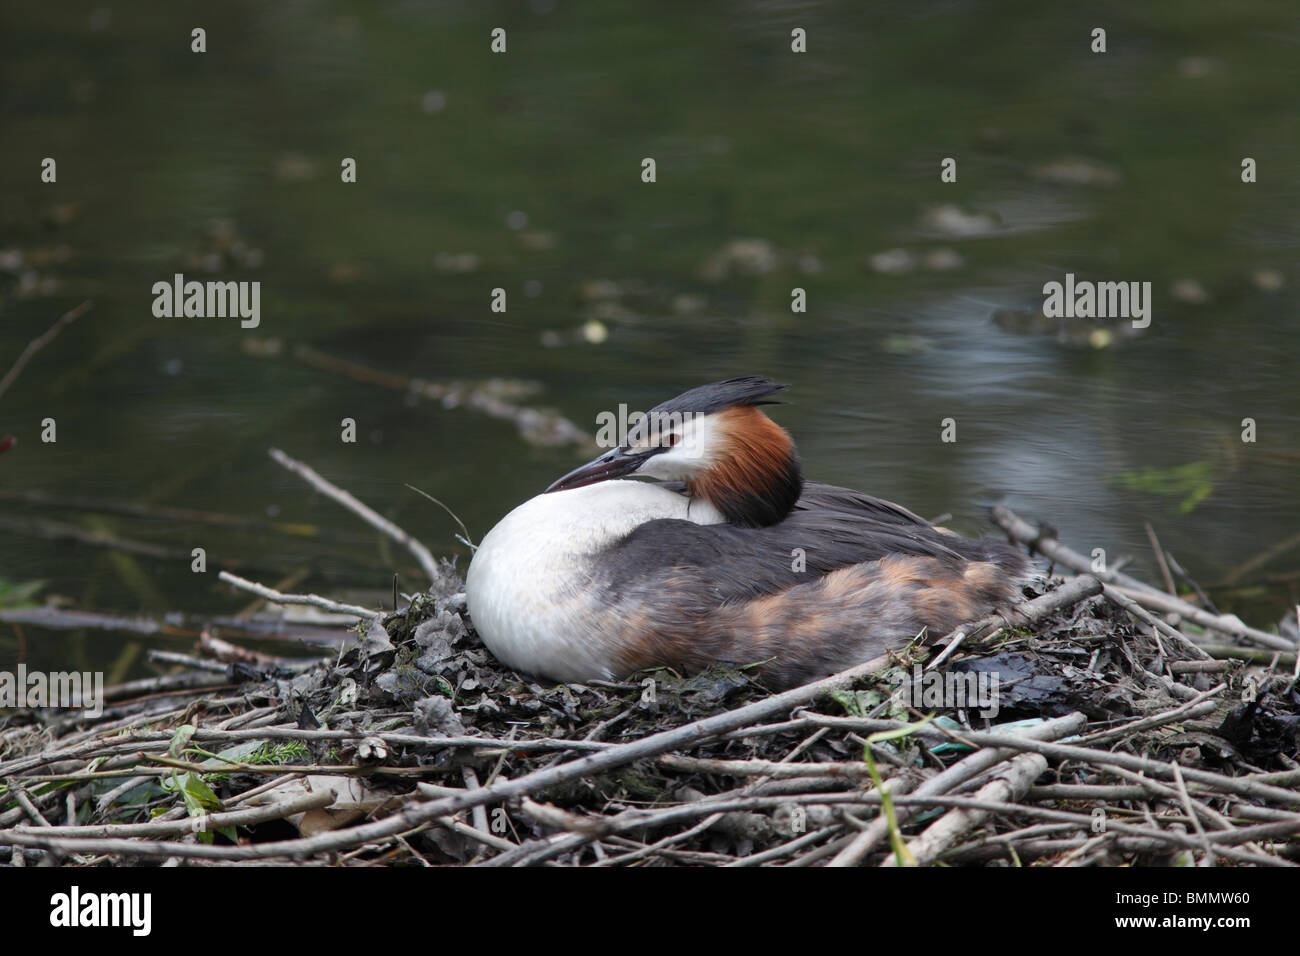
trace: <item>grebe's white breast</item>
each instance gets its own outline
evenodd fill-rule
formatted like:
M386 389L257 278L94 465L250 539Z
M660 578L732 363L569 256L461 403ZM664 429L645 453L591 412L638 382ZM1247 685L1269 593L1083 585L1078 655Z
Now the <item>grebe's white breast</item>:
M592 563L600 561L600 552L648 521L667 518L682 519L705 525L724 522L722 514L705 500L690 498L656 484L630 480L609 480L582 487L539 495L513 509L482 539L471 561L466 580L467 605L478 633L495 656L513 668L564 682L616 677L611 665L611 645L593 630L592 608L601 595L590 593Z

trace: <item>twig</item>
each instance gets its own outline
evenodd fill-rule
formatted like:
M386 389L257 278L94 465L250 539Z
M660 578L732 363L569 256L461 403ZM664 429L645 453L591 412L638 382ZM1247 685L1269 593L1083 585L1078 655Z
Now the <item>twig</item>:
M1169 566L1154 529L1150 522L1146 520L1144 527L1157 561L1160 572L1165 582L1168 593L1172 596L1177 597L1177 591L1173 581Z
M1122 593L1115 587L1107 585L1102 592L1107 598L1145 623L1174 640L1182 649L1198 660L1209 660L1209 654L1178 630L1141 607L1136 601Z
M45 332L30 342L10 369L0 381L0 396L3 396L33 356L41 349L50 343L63 329L92 308L92 302L87 300L65 313Z
M310 810L330 806L338 797L332 790L326 789L264 806L206 814L202 818L202 824L208 831L228 827L249 826L287 817ZM55 831L60 838L114 838L181 836L195 831L197 818L187 816L175 821L158 821L136 824L114 824L58 827ZM38 832L38 828L20 827L0 832L20 834Z
M908 849L916 865L927 865L956 843L962 835L982 823L990 814L980 809L955 808L930 825L922 834L908 843ZM1034 781L1047 770L1047 760L1038 754L1023 754L1010 761L1005 769L977 792L976 799L987 801L1012 802L1020 799ZM880 865L888 867L896 864L896 857L890 853Z
M1005 760L1010 750L994 745L973 753L942 772L921 783L913 792L913 796L921 797L943 793ZM877 818L838 852L829 865L835 867L855 866L888 834L887 821L882 816ZM1075 713L1021 730L1027 745L1033 737L1062 737L1076 732L1087 722L1083 715ZM895 795L893 799L900 824L915 813ZM983 737L1006 739L1012 735L990 735Z
M245 579L226 571L221 571L218 576L222 581L276 603L283 604L309 605L326 610L349 615L369 620L377 619L383 615L379 612L353 605L338 602L313 594L302 595L286 594Z
M39 828L48 828L52 826L32 802L23 788L18 785L11 789L11 794L22 809Z
M1250 627L1231 615L1216 616L1177 598L1171 597L1134 578L1111 569L1104 571L1095 571L1090 560L1060 543L1045 530L1036 529L1004 506L998 505L991 510L992 518L1013 540L1021 542L1080 575L1092 575L1150 610L1179 614L1198 625L1238 637L1248 637L1265 646L1285 650L1293 650L1292 644L1284 639Z
M300 476L320 492L336 501L381 532L407 548L413 555L431 581L436 582L440 576L437 563L430 551L422 544L402 529L361 502L352 495L328 481L307 465L292 458L278 449L270 448L269 455L276 463Z

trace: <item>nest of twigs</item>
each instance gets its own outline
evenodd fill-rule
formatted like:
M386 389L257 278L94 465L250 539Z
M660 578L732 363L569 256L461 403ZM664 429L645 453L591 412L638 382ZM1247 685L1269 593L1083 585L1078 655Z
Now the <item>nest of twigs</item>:
M1234 863L1287 864L1300 848L1295 763L1300 701L1289 675L1251 684L1238 662L1198 660L1086 586L1043 581L1049 600L1071 589L1080 593L1033 623L970 636L931 672L935 646L905 648L882 670L821 694L771 695L739 669L718 667L689 678L659 670L622 683L549 685L504 669L482 645L466 616L458 576L445 564L439 581L396 613L370 623L340 656L299 673L240 664L211 679L248 678L233 694L195 686L113 703L97 720L57 723L33 713L3 729L0 841L33 858L52 852L60 862L290 859L352 863L815 865L827 863L1172 863L1187 855ZM953 677L998 674L996 714L972 693L967 707L920 708L908 687L972 686Z
M275 862L358 865L663 865L754 866L964 864L1106 865L1187 863L1290 865L1300 858L1300 764L1296 764L1300 710L1290 638L1257 631L1114 573L1087 574L1086 560L1001 508L993 515L1010 537L1081 573L1070 579L1042 577L1016 608L948 635L923 635L909 647L813 684L773 695L742 668L716 667L695 676L655 670L618 682L553 685L507 670L481 644L466 613L461 577L394 527L372 522L416 552L433 584L388 615L334 604L362 621L336 655L309 662L276 661L208 639L203 649L231 663L158 654L192 666L109 691L102 714L22 711L0 721L0 861L68 864ZM284 595L225 574L236 585L281 602L330 606L324 597ZM281 455L319 488L324 480Z

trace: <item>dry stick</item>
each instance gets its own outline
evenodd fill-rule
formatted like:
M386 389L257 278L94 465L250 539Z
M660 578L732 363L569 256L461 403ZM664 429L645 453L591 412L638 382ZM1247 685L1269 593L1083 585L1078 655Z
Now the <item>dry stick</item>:
M467 408L513 423L525 439L535 443L549 445L572 443L596 448L596 439L562 416L515 404L493 393L490 383L445 384L418 379L412 379L329 355L305 345L297 345L291 352L295 359L314 367L341 374L358 381L374 384L421 396L447 407Z
M176 664L197 670L214 673L225 674L228 669L227 665L219 662L196 657L186 654L155 649L150 649L147 656L149 660L169 664Z
M1233 828L1232 822L1203 801L1193 800L1190 791L1182 777L1181 772L1175 774L1176 787L1170 787L1144 776L1118 768L1110 768L1111 773L1123 779L1130 780L1147 790L1149 794L1167 800L1178 800L1187 812L1202 840L1206 853L1212 857L1213 851L1206 840L1198 817L1203 817L1222 829L1229 830ZM1297 815L1273 810L1276 815L1268 819L1296 819ZM1247 851L1267 856L1257 845L1251 843L1246 846Z
M42 348L49 344L64 328L91 309L93 303L88 299L70 310L62 316L44 333L31 341L0 382L0 397L6 392L33 356Z
M1202 716L1216 709L1217 705L1205 699L1222 690L1221 686L1199 694L1195 698L1166 711L1122 725L1098 731L1073 742L1078 744L1099 742L1129 735L1137 731L1159 726L1186 718ZM908 725L904 722L875 718L840 717L821 714L808 714L802 719L803 724L858 731L875 732L900 729ZM994 739L991 735L963 730L956 738L952 732L933 724L916 730L913 735L926 739L945 741L957 739L963 742L975 742Z
M594 839L621 831L655 826L676 808L665 810L628 809L608 819L580 818L587 821L574 832L562 833L521 845L517 851L487 861L484 865L497 867L506 866L535 865L558 856L575 852ZM629 861L667 848L672 844L709 829L722 819L723 813L706 812L708 817L684 833L672 835L631 853L612 858L601 857L597 865L608 865L621 861ZM752 794L771 779L765 775L740 788L696 802L695 807L707 807L709 800ZM783 758L782 763L791 761L827 732L823 729L817 729Z
M1015 606L1000 614L995 614L973 623L961 626L936 643L941 644L961 639L966 640L976 636L982 637L1001 628L1028 627L1054 611L1073 606L1081 601L1102 593L1103 585L1098 579L1085 573L1080 575L1056 589L1030 601Z
M1297 654L1268 650L1225 645L1203 644L1202 646L1214 659L1240 660L1261 665L1268 665L1274 663L1285 665L1297 663Z
M742 811L760 812L794 804L809 805L880 806L881 794L874 792L847 792L831 794L810 794L770 797L731 797L686 804L659 811L638 811L642 816L625 827L660 825L707 814ZM961 796L913 794L893 797L896 806L906 808L955 807L1069 823L1077 827L1090 828L1094 819L1088 814ZM1243 862L1291 865L1287 861L1260 856L1231 848L1262 838L1300 833L1300 815L1292 815L1284 819L1255 826L1206 834L1218 854ZM1170 844L1183 848L1202 849L1201 842L1185 834L1120 822L1108 822L1108 828L1119 833L1155 839L1155 849Z
M1144 800L1150 796L1151 790L1144 785L1061 784L1032 786L1026 794L1025 799L1031 802L1047 802L1083 800L1113 802Z
M724 818L725 814L711 814L698 824L684 831L662 839L653 844L645 845L632 852L599 861L597 866L608 866L620 863L626 863L650 855L664 851L673 844L684 841L711 828ZM817 730L784 756L781 761L771 764L775 767L799 766L792 764L794 760L828 732L824 727ZM776 774L763 774L743 787L737 792L744 794L759 792Z
M439 576L438 564L429 550L409 534L361 502L349 493L332 484L308 466L290 457L278 449L272 447L269 452L271 458L283 467L297 474L322 493L336 501L374 527L408 549L413 555L431 581L436 581Z
M471 812L473 828L482 833L490 833L489 825L485 808L481 805L473 808ZM471 766L465 764L462 768L462 777L468 790L478 789L480 785L477 775ZM508 844L512 849L514 844Z
M941 794L1004 761L1011 753L1007 748L990 746L964 758L945 770L923 782L912 791L911 796L923 797ZM834 867L855 866L888 835L889 823L882 814L848 842L828 865ZM1075 713L1018 731L1026 738L1035 737L1054 738L1074 734L1088 722L1082 714ZM900 803L900 797L894 796L895 816L899 824L915 815L916 809ZM984 735L1005 738L1012 735Z
M1237 637L1248 637L1260 644L1286 651L1294 650L1292 643L1280 637L1250 627L1231 615L1216 616L1177 598L1171 597L1134 578L1113 570L1093 571L1089 559L1065 546L1043 531L1035 528L1003 506L999 505L992 508L992 518L1009 536L1081 575L1093 575L1150 610L1178 614L1200 626Z
M950 811L931 824L923 833L909 842L907 846L917 866L929 865L963 836L989 817L988 811L958 808ZM1020 799L1034 782L1047 768L1047 760L1038 754L1023 754L1010 761L1007 767L976 793L976 799L1006 802L1014 802ZM881 865L886 867L897 865L895 854L887 854Z
M1166 557L1173 572L1186 584L1190 587L1209 612L1216 614L1221 613L1213 601L1195 579L1181 566L1172 553L1166 551Z
M1154 529L1150 522L1144 522L1145 530L1154 553L1168 592L1172 596L1177 597L1177 591L1173 581L1169 566Z
M657 854L674 855L685 851L674 851L671 846L691 839L714 827L726 814L714 813L706 817L698 823L678 833L673 834L652 844L633 845L633 849L618 856L601 859L594 865L602 868L630 862ZM612 835L608 838L612 842L624 839ZM624 841L630 843L634 841Z
M897 798L901 804L920 803L942 806L963 807L1012 816L1019 815L1091 826L1093 821L1091 815L1012 803L974 798L943 796ZM1244 862L1262 863L1267 862L1273 865L1288 865L1283 861L1229 848L1265 837L1294 834L1300 830L1300 818L1253 826L1205 833L1205 839L1214 845L1216 853ZM1168 831L1111 821L1106 826L1119 833L1150 837L1188 849L1203 849L1202 841L1180 832Z
M1222 673L1231 669L1235 666L1230 660L1212 660L1182 661L1169 661L1169 669L1174 675L1205 673Z
M768 776L785 779L800 777L843 777L847 782L870 778L869 770L864 762L808 763L780 763L764 759L736 760L701 758L670 754L658 758L659 764L669 769L686 772L715 773L736 776Z
M522 752L558 750L597 751L613 748L618 744L547 738L532 740L515 740L476 736L429 737L407 734L342 730L305 730L288 727L260 727L251 729L231 730L197 729L192 739L197 742L235 743L254 740L292 740L315 741L356 740L374 736L388 744L426 750L455 747L484 747L483 755L514 751ZM145 732L76 746L57 751L48 751L0 763L0 776L23 773L40 766L65 760L134 753L144 744L169 742L174 734L166 732Z
M1098 731L1079 738L1073 742L1082 745L1094 745L1127 738L1139 731L1165 725L1172 722L1204 716L1217 710L1219 705L1208 698L1224 690L1226 686L1221 684L1169 710L1117 726Z
M245 579L224 570L219 573L219 579L270 601L281 604L309 605L326 610L351 615L367 620L377 619L381 616L380 612L331 600L314 594L301 595L295 594L285 594L270 588Z
M31 818L38 828L48 828L52 826L45 818L31 800L23 788L19 787L13 787L11 793L15 800L25 813Z
M790 854L804 848L819 843L827 837L837 833L843 829L843 824L832 824L761 852L738 858L724 865L726 867L744 867L755 866Z
M158 821L136 824L113 824L59 827L56 831L60 836L96 838L119 837L146 837L179 836L194 832L197 820L202 820L205 828L210 831L226 827L248 826L279 819L329 805L338 797L333 791L327 789L292 799L259 807L206 814L201 818L188 816L174 821ZM10 831L18 834L40 832L39 828L19 826Z
M805 804L860 805L878 806L882 800L878 792L815 794L781 797L758 797L736 798L718 802L689 804L662 812L660 823L670 818L682 819L708 812L757 811L773 809L791 803ZM932 806L965 808L1012 816L1019 816L1071 823L1077 827L1090 828L1093 823L1091 815L1026 805L961 796L912 794L893 798L897 806L912 809ZM1260 856L1232 848L1258 839L1300 832L1300 815L1292 815L1286 819L1257 826L1206 834L1218 854L1243 862L1285 866L1294 865L1284 860ZM1166 847L1170 844L1187 849L1202 849L1201 842L1185 834L1111 821L1107 827L1118 833L1150 838L1156 842L1147 849Z
M451 817L442 817L434 820L433 822L458 834L493 848L499 851L507 851L515 849L517 845L512 842L487 831L482 830Z
M1103 591L1105 597L1126 611L1172 639L1183 649L1199 660L1210 660L1210 655L1180 631L1144 609L1134 600L1120 592L1117 588L1107 585Z
M1042 742L1027 731L1021 734L995 733L964 730L958 735L936 727L937 732L951 739L987 747L1003 747L1040 753L1051 759L1080 761L1085 763L1119 767L1172 781L1172 771L1169 763L1129 754L1100 750L1075 744ZM1234 777L1184 766L1182 772L1186 778L1215 790L1268 801L1300 806L1300 791L1283 788L1297 783L1295 771L1269 775ZM808 718L822 724L852 728L891 729L860 718L815 716ZM893 727L904 726L894 722Z
M753 784L692 802L655 809L627 808L612 818L578 817L582 824L580 830L560 833L548 838L521 846L518 852L493 859L482 865L491 866L534 864L573 851L592 839L628 830L660 827L701 816L708 816L711 822L732 810L772 809L787 806L791 803L839 803L855 805L861 802L861 794L850 792L832 795L808 794L761 796L750 794ZM565 820L564 812L552 807L554 821L559 823Z
M1115 589L1151 610L1178 615L1202 627L1240 638L1248 638L1256 643L1269 648L1285 651L1295 651L1294 643L1284 638L1248 626L1234 615L1214 615L1179 599L1171 598L1161 592L1140 592L1118 585Z
M1151 853L1167 849L1167 845L1161 841L1153 839L1123 836L1113 832L1108 832L1096 837L1078 837L1062 839L1045 838L1028 840L1015 846L1017 855L1022 861L1054 856L1073 851L1089 850L1095 858L1111 851L1126 853ZM1006 853L995 837L985 842L968 844L946 853L944 863L981 863L1003 858ZM1074 865L1082 865L1091 860L1080 860ZM1288 865L1280 861L1274 865Z
M1114 584L1140 591L1161 594L1158 590L1137 579L1111 568L1104 571L1095 570L1090 559L1072 550L1055 539L1049 530L1035 527L1026 522L1005 506L995 505L991 510L991 518L1011 539L1021 543L1079 574L1091 574L1106 584Z

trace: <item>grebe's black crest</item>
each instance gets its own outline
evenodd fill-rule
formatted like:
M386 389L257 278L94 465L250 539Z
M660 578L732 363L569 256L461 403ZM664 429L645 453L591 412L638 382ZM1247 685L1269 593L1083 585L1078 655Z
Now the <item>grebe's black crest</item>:
M710 414L737 406L750 406L782 404L779 400L772 400L767 397L788 389L788 385L775 383L761 376L745 376L696 387L660 404L651 410L651 415L658 413L665 415L678 414Z

